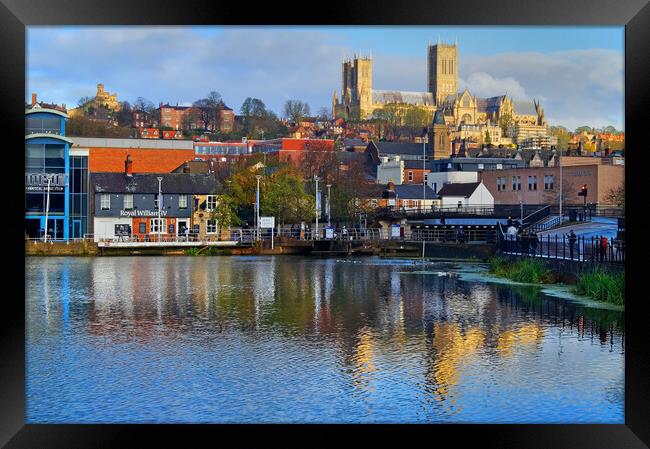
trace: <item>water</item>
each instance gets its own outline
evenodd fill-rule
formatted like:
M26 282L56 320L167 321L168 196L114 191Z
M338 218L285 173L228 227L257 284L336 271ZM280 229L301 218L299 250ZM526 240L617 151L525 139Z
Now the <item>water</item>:
M184 257L26 258L27 368L27 422L32 423L184 422L211 423L271 422L434 423L624 423L624 317L621 311L603 310L546 295L534 287L497 284L446 276L450 264L421 265L402 261L377 259L314 259L287 256L281 257Z

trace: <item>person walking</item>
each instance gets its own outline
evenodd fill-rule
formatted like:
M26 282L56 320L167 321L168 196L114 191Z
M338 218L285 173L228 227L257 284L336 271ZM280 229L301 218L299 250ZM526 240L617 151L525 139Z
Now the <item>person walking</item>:
M600 257L600 262L602 262L605 260L608 247L608 240L606 236L601 236L600 241L599 249Z
M574 246L577 239L577 237L573 230L573 228L568 235L570 258L572 261L574 258Z
M301 222L300 227L299 241L300 240L304 240L305 238L305 222Z
M537 255L537 248L539 241L538 234L534 231L533 231L530 238L530 244L532 255L535 256Z
M530 240L529 239L529 235L527 230L524 230L522 234L522 254L525 255L529 255L529 244Z

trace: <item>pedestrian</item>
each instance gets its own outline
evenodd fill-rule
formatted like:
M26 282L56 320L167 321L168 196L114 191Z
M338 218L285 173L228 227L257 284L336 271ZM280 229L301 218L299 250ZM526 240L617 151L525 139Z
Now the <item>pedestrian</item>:
M348 231L347 230L346 226L344 225L341 232L342 238L343 240L347 240Z
M512 225L513 227L513 221L511 216L509 216L507 220L507 226L509 229Z
M299 240L304 240L305 238L305 233L306 229L305 224L304 222L301 222L300 227L300 231Z
M573 228L568 235L569 248L570 254L570 259L573 260L574 258L574 246L577 239L577 237L573 230Z
M537 233L534 230L531 235L530 241L530 245L533 257L534 256L536 256L536 252L539 241Z
M526 229L522 234L522 254L527 255L529 255L529 243L530 243L528 231Z
M189 241L189 226L185 226L184 228L185 240L188 241Z
M608 240L606 236L601 236L600 241L599 250L600 248L600 260L601 262L605 260L608 247Z

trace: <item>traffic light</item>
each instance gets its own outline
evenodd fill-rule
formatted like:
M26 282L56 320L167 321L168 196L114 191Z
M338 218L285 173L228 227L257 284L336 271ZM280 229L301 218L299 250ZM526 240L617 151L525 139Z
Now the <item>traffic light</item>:
M587 188L587 184L583 184L585 185L582 185L581 190L578 194L579 196L583 196L586 197L587 195L588 190Z

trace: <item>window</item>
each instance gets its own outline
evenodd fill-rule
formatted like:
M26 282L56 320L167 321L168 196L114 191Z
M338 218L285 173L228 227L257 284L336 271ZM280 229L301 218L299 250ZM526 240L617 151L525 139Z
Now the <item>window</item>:
M547 190L553 190L554 188L554 175L545 175L544 180L544 189Z
M132 210L133 208L133 195L131 194L125 194L123 197L123 209L126 210Z
M208 219L207 222L206 229L206 233L211 234L218 232L217 231L217 220L213 219Z
M108 194L101 194L101 198L100 200L101 206L101 210L109 210L110 208L110 195Z
M408 180L409 182L413 181L413 173L414 172L410 171L408 173Z
M179 195L178 200L178 205L179 209L186 209L187 207L187 195Z
M535 176L529 176L528 179L528 190L530 191L537 190L537 177Z
M217 202L216 195L208 195L207 198L207 204L206 211L212 211L216 210Z
M505 191L506 189L506 177L498 177L497 180L497 190L500 191Z
M166 219L162 218L161 219L153 218L152 217L151 222L150 233L166 233Z
M513 181L512 190L514 191L521 190L521 177L519 176L513 176Z
M140 222L139 225L139 233L142 234L146 233L146 223L144 222Z

